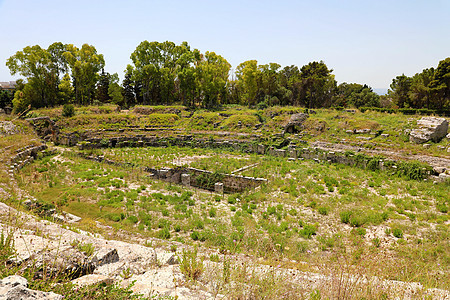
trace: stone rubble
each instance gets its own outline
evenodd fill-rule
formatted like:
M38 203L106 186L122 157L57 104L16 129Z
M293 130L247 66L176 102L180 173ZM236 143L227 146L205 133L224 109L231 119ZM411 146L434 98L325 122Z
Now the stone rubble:
M12 261L17 264L23 264L33 263L38 272L43 271L41 267L45 261L54 261L52 272L66 272L72 276L72 283L81 286L89 285L103 282L107 284L117 282L124 287L128 287L133 282L131 289L134 293L143 295L147 297L178 297L178 299L221 299L227 297L219 294L212 277L208 275L223 269L223 264L204 260L205 271L197 285L186 284L186 279L180 270L177 253L167 251L161 248L154 248L141 245L114 240L107 240L100 236L78 230L72 231L60 225L44 220L39 220L29 215L19 212L0 202L0 216L7 216L16 215L16 219L25 223L27 228L20 229L0 224L0 232L13 232L14 241L17 254ZM293 269L277 268L258 263L244 255L226 256L237 265L246 265L251 268L253 273L263 276L267 274L275 274L292 283L308 290L313 290L331 282L333 278L328 275L301 271ZM0 299L63 299L60 295L29 290L23 278L16 277L0 281ZM450 291L435 289L426 290L419 283L408 283L385 280L378 283L385 286L395 294L410 298L423 292L437 299L445 299L450 297ZM90 244L96 249L89 255L85 253L75 246L80 244ZM19 295L14 298L8 298L2 295ZM218 255L224 260L224 255ZM187 247L181 244L180 248Z
M0 121L0 136L3 135L12 135L18 133L18 130L16 126L10 121Z
M63 299L63 296L52 292L46 292L28 289L28 281L24 278L20 276L14 275L0 280L0 300L32 300L36 299L43 300L58 300Z

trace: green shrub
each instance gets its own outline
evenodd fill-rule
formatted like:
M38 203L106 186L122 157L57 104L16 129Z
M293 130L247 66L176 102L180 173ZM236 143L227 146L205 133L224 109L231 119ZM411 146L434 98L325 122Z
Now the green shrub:
M165 227L161 229L158 233L158 238L163 239L170 239L171 236L170 231L168 227Z
M354 227L359 227L365 224L365 217L359 213L357 214L352 214L351 218L350 216L349 224Z
M219 172L216 172L212 173L203 173L196 177L196 184L201 187L203 188L210 189L214 189L215 183L222 182L223 178L223 174L217 173Z
M63 106L62 115L64 117L71 117L75 115L75 109L73 105L71 104L66 104Z
M115 213L111 213L105 216L107 217L107 218L112 221L117 222L121 221L123 219L121 214Z
M296 210L293 208L289 210L289 214L293 216L296 216L297 214L297 210Z
M361 227L359 227L352 230L355 234L362 236L362 237L365 236L366 232L366 229Z
M216 217L216 210L213 206L209 211L209 216L212 218Z
M318 212L323 215L328 215L329 209L328 207L324 207L322 206L318 208Z
M76 247L88 257L93 255L95 250L95 247L91 244L93 243L81 243Z
M350 223L350 219L353 213L352 211L342 211L340 214L340 218L342 223L348 224Z
M190 236L191 236L191 238L195 241L200 240L202 239L202 235L198 232L197 231L193 231Z
M399 238L403 238L403 232L402 230L398 228L394 228L393 230L392 228L392 233L394 237Z
M444 213L448 213L448 208L445 203L438 203L436 204L436 208L437 208L439 212Z
M377 248L379 248L381 244L381 242L379 238L373 238L372 241L373 245Z
M418 161L401 161L397 166L397 174L400 176L404 176L408 178L408 179L417 180L422 180L426 178L430 173L432 169L432 167L428 165Z
M132 215L133 216L130 216L126 219L129 223L134 224L136 224L138 222L138 218L136 216Z
M316 234L316 230L317 230L315 226L310 224L304 224L302 229L299 231L299 235L303 237L304 238L311 239L309 238L313 237L311 236Z
M183 275L188 279L194 281L196 281L204 271L203 260L199 260L197 257L197 249L192 250L194 251L184 250L183 248L183 252L182 257L180 261L180 270Z

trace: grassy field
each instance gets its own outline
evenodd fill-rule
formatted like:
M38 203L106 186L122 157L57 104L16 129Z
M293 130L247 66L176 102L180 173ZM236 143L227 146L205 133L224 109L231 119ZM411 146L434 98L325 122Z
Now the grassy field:
M45 211L53 208L72 213L83 219L75 227L92 232L101 233L112 239L125 239L137 236L150 239L157 238L160 244L176 248L177 242L214 253L203 258L211 262L221 263L224 273L230 262L217 256L233 257L242 254L258 264L326 274L343 272L363 276L422 283L426 288L448 288L450 284L450 236L449 232L450 182L415 181L384 171L374 171L348 166L308 160L297 160L218 149L201 149L173 147L109 148L78 151L72 148L58 147L56 154L39 158L14 174L14 181L8 173L8 160L25 146L38 145L40 141L26 121L15 119L19 134L1 137L0 197L4 201L26 211L20 203L25 194L35 198L38 203L33 213L47 219ZM28 117L47 115L54 119L62 132L107 130L115 134L120 129L132 130L145 127L165 128L164 134L170 136L173 131L186 134L199 133L212 139L239 134L243 141L251 135L258 135L262 144L274 145L292 113L303 112L303 108L275 107L260 111L239 106L230 106L218 111L190 111L181 106L167 107L138 107L129 111L117 111L116 106L102 106L77 107L75 116L68 118L61 117L61 108L35 110ZM377 149L397 152L406 158L418 154L449 159L450 140L445 139L426 148L408 141L408 131L416 127L416 121L421 117L371 112L350 112L322 109L310 114L299 134L285 134L283 138L302 148L318 141L354 146L364 151ZM235 174L268 179L267 184L238 194L220 194L158 181L143 171L143 167L158 168L184 166L230 174L244 167L250 167ZM250 277L256 285L265 287L272 299L294 294L296 290L280 278ZM236 283L232 294L236 298L243 297L249 278L245 267L234 267L232 278ZM83 159L77 152L102 156L112 161L126 163L122 167ZM349 130L370 129L371 133L349 134ZM1 242L0 256L7 249Z
M265 178L269 180L267 185L241 194L220 195L152 180L141 169L121 168L85 160L67 150L55 156L45 158L23 169L17 177L20 186L41 201L82 217L84 229L100 230L88 227L98 221L119 230L123 229L146 236L176 241L193 245L197 243L207 248L217 249L222 253L245 253L262 259L267 264L293 266L302 269L314 270L325 261L332 264L338 253L349 255L355 267L367 264L367 270L385 278L406 281L418 281L429 287L447 288L450 282L446 271L450 263L448 216L450 185L446 183L418 182L384 174L341 165L320 164L312 161L295 161L265 156L237 156L234 152L200 150L164 148L122 148L105 150L103 154L111 159L126 160L145 165L173 166L174 161L191 158L190 165L215 170L223 170L226 163L230 160L230 170L245 165L258 164L242 174ZM302 262L308 261L307 268Z

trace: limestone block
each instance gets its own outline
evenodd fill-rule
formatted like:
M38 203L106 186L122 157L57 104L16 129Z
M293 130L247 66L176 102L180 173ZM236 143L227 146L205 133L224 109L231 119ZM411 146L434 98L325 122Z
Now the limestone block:
M276 149L275 152L275 156L280 157L285 157L286 155L286 150L280 149Z
M297 159L297 150L293 149L289 151L289 157L292 158Z
M218 193L223 194L224 190L224 186L223 183L215 183L215 192Z
M259 144L257 148L257 153L260 154L264 154L265 152L265 146L261 144Z
M181 179L182 185L189 186L190 186L191 177L190 174L181 174Z
M30 300L34 299L51 300L58 300L63 299L63 296L56 294L52 292L45 292L34 290L27 288L28 284L27 280L22 277L14 275L7 277L0 281L0 299L11 299Z
M419 127L418 129L415 129L410 132L410 141L419 144L424 143L431 140L435 142L438 142L447 135L449 125L448 121L444 118L430 117L422 117L417 123Z

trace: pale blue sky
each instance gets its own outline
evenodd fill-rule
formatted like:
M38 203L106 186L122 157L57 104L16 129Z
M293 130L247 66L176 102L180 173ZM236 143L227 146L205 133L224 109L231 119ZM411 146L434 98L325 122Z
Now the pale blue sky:
M337 0L273 1L257 0L199 1L87 0L0 0L0 82L14 79L5 65L6 59L26 46L38 44L45 47L54 42L72 43L80 47L85 42L95 46L98 52L104 54L106 62L105 70L111 73L117 72L123 78L123 71L130 62L130 55L141 41L173 41L177 44L184 41L203 52L213 51L225 57L234 68L244 60L255 59L260 63L276 62L284 66L294 64L300 67L311 61L323 60L333 70L338 82L352 82L365 83L375 88L388 88L393 78L401 74L412 75L427 67L437 66L439 61L450 56L450 0Z

